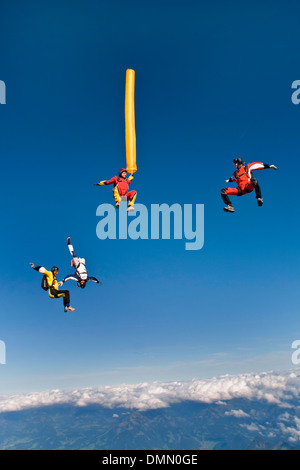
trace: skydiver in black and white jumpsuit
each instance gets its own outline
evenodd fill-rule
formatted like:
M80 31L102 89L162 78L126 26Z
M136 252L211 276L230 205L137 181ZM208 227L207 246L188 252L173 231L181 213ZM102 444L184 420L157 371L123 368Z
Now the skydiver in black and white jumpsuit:
M58 284L61 285L69 280L73 280L77 282L78 287L85 288L87 281L91 281L101 285L103 284L95 277L89 276L86 268L85 259L79 257L75 254L73 246L71 245L71 241L70 236L67 240L67 244L72 257L71 266L77 269L75 273L67 276Z

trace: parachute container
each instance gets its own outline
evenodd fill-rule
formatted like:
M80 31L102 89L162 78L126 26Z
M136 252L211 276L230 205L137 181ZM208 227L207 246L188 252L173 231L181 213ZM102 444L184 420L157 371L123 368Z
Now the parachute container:
M131 174L135 173L137 171L136 158L136 142L135 119L135 105L134 101L135 87L135 71L129 68L126 72L125 102L125 132L126 152L126 156L127 172Z

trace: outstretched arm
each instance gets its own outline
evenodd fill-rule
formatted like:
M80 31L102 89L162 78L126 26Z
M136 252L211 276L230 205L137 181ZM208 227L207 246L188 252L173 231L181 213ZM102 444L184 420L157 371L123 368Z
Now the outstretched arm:
M74 281L78 282L79 280L78 276L75 274L70 275L66 276L62 281L61 280L59 284L61 285L66 282L70 280L74 280Z
M279 169L274 165L273 164L271 165L265 164L265 168L267 169L267 168L275 170Z
M89 278L88 276L88 281L91 281L96 283L100 285L102 285L102 283L96 278L92 276L90 276Z
M40 266L35 267L34 264L35 263L30 263L30 266L35 270L43 274L47 274L49 273L44 267Z
M228 183L236 181L237 180L233 177L228 178L230 179L225 180L225 183Z
M117 184L117 178L116 176L111 179L107 181L107 180L100 181L100 183L93 184L99 186L114 184Z
M277 167L274 165L265 164L260 162L255 162L248 165L248 171L251 172L256 170L271 169L277 170Z

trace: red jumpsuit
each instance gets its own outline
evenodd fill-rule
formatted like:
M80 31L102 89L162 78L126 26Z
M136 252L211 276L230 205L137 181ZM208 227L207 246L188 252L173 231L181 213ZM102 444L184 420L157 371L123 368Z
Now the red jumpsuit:
M136 195L136 191L134 190L128 192L129 187L129 183L130 185L132 181L126 178L114 176L112 179L109 180L104 184L108 185L113 184L114 186L114 195L116 200L116 192L118 192L121 197L126 197L127 201L131 201L134 197Z
M260 170L264 169L269 168L269 165L262 163L258 162L254 162L243 166L239 169L235 171L233 175L229 180L229 182L237 182L238 188L223 188L221 191L221 195L226 205L232 205L228 195L232 195L241 196L251 192L255 189L257 199L261 198L261 191L258 183L256 179L252 175L252 171L256 170Z

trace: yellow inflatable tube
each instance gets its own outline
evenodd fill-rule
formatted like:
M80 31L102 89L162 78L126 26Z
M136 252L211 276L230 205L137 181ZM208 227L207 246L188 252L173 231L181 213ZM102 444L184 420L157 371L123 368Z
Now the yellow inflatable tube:
M136 143L135 120L135 106L134 102L135 86L135 71L129 68L126 72L125 102L125 132L126 152L126 156L127 172L131 174L135 173L137 171L136 158Z

